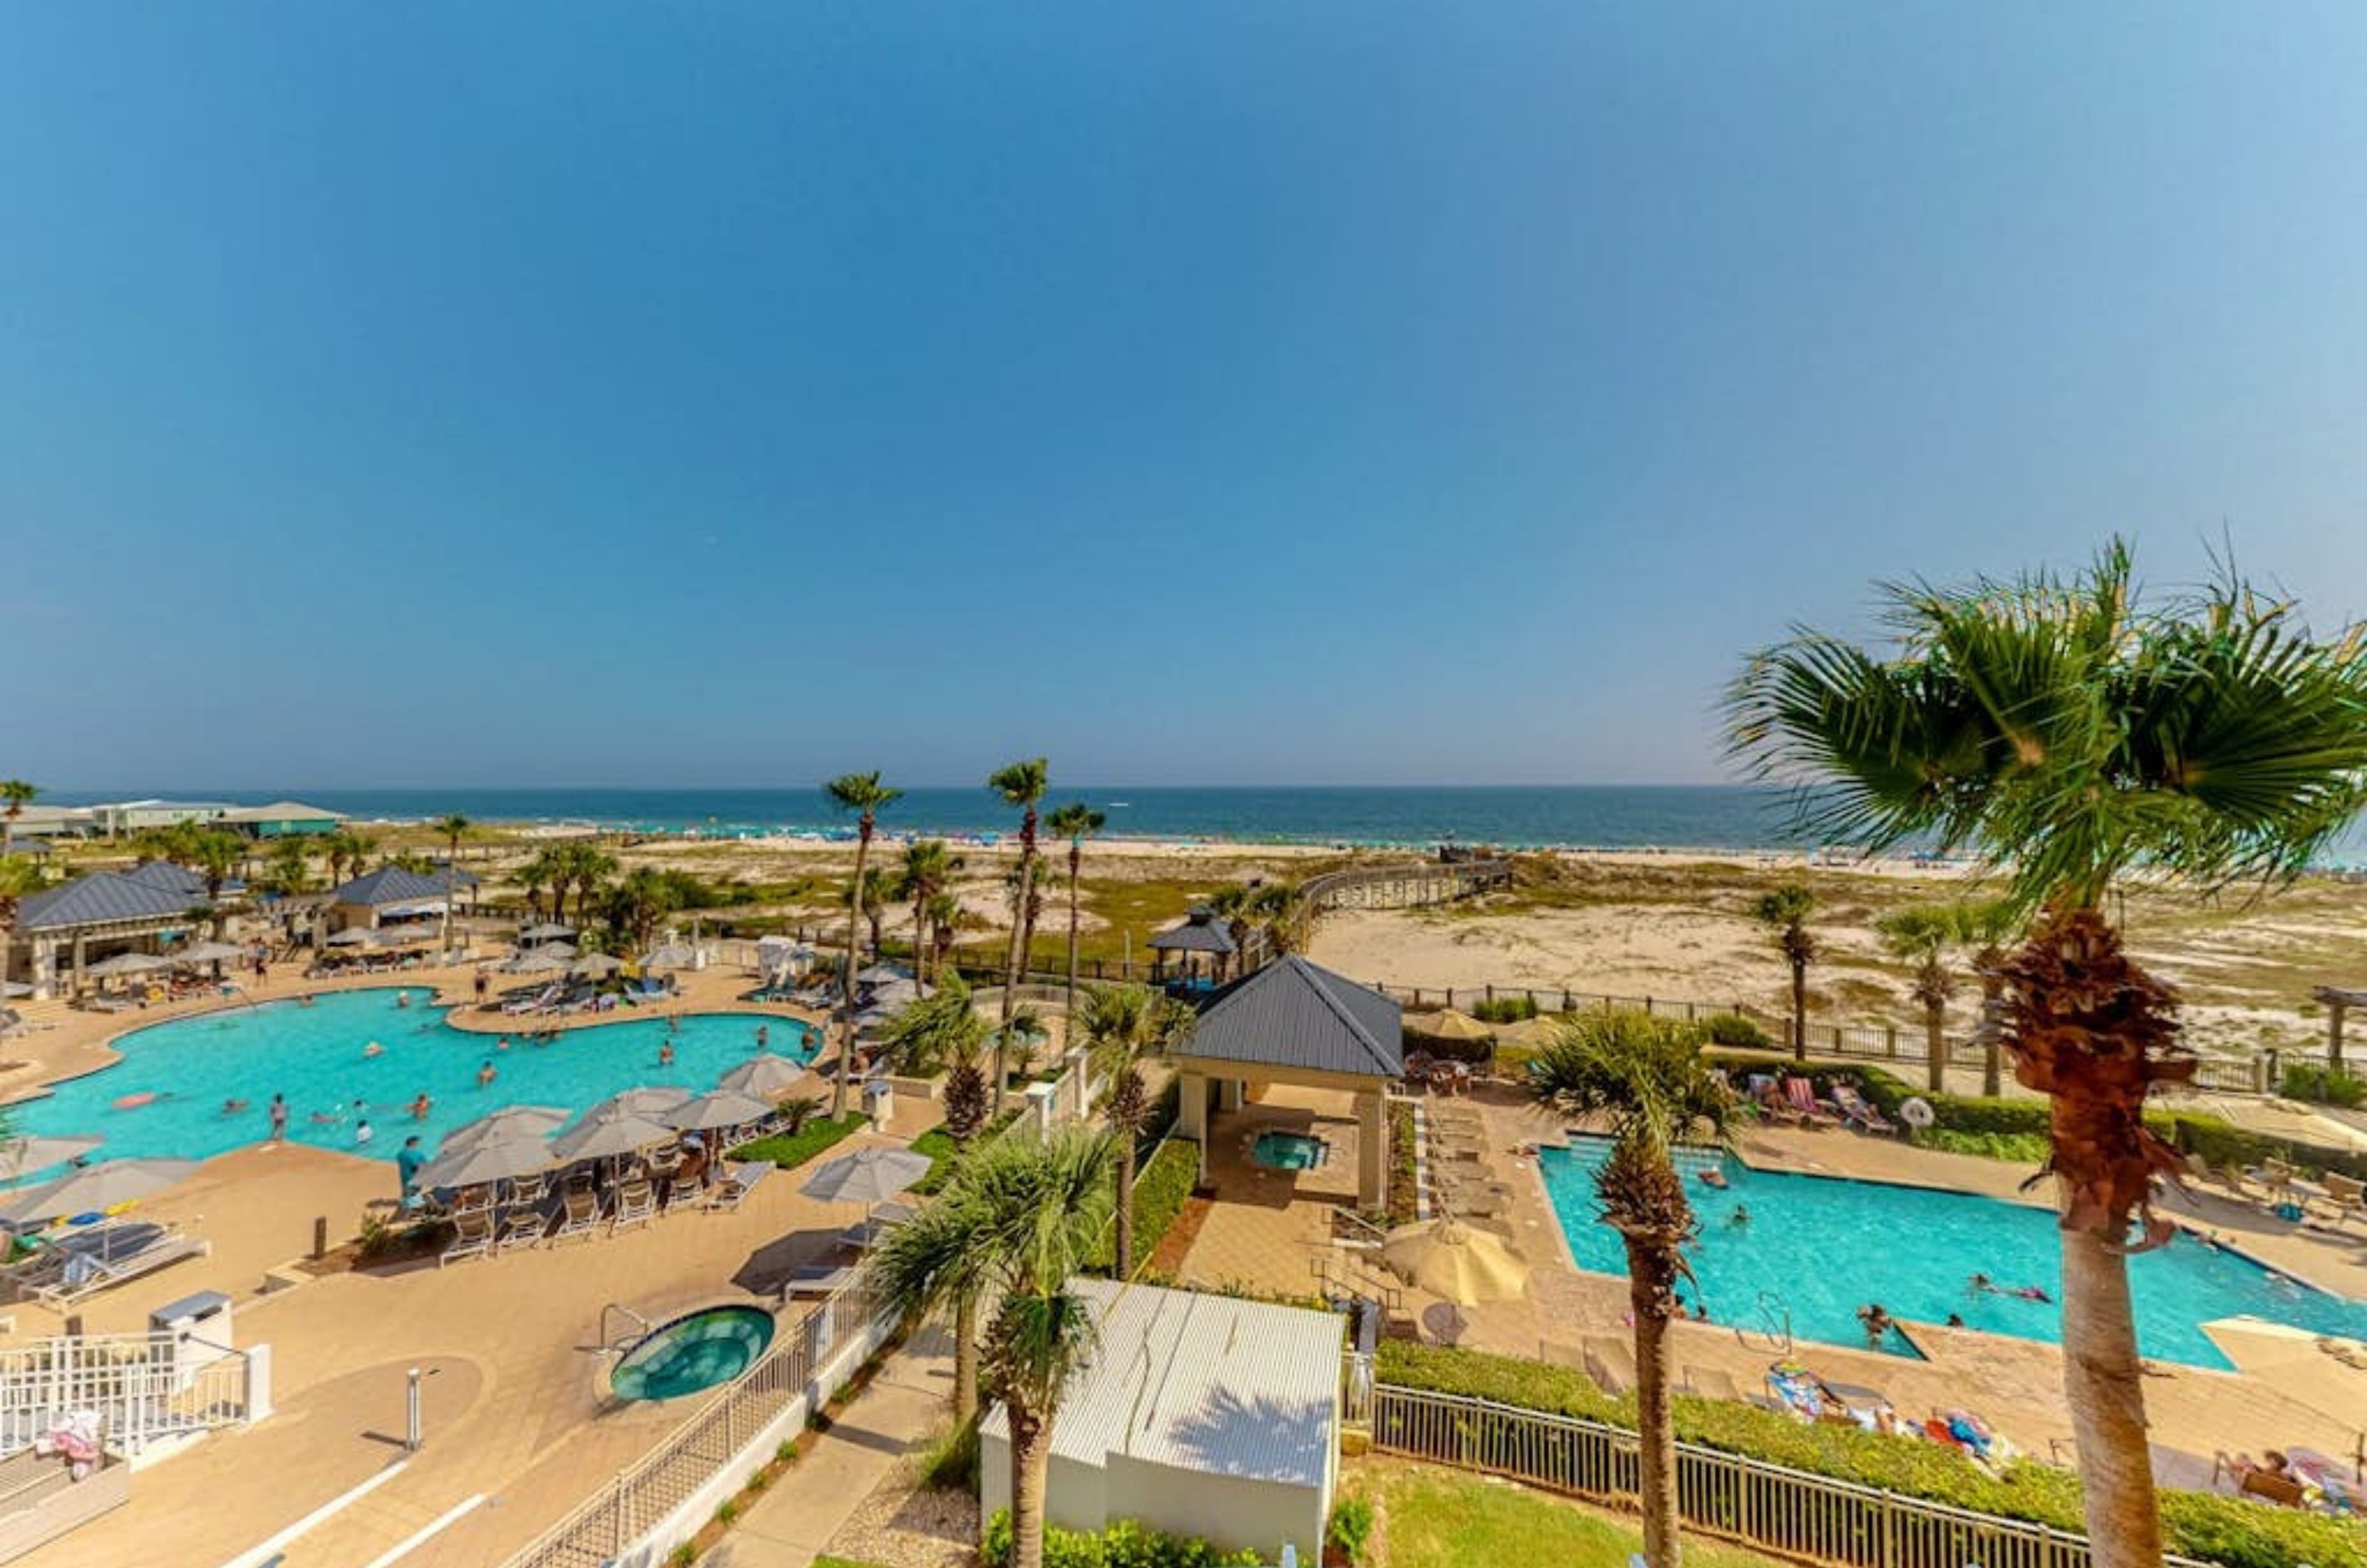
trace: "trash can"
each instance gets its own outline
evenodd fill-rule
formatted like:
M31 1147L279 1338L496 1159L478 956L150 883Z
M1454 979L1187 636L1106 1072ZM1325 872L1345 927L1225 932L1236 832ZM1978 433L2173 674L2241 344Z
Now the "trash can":
M151 1335L164 1337L172 1348L176 1369L187 1374L230 1355L234 1346L232 1298L221 1292L198 1292L153 1310L149 1319Z

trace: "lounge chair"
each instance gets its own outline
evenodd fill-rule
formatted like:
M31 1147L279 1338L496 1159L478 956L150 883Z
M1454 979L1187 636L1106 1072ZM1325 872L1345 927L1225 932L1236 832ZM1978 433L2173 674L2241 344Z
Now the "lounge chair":
M35 1288L31 1296L46 1306L61 1310L98 1293L189 1258L208 1255L211 1244L201 1239L167 1231L135 1250L110 1254L75 1253L68 1255L56 1281Z
M653 1188L647 1179L636 1179L622 1183L617 1190L610 1234L633 1224L648 1223L657 1217L658 1210Z
M537 1246L544 1239L548 1226L546 1216L536 1206L514 1206L504 1212L494 1238L493 1248L497 1253Z
M891 1228L911 1219L916 1212L909 1205L891 1202L877 1206L862 1222L848 1226L839 1234L837 1240L841 1246L867 1251Z
M807 1264L792 1271L780 1288L784 1298L798 1296L828 1296L856 1280L860 1270L852 1265Z
M1624 1395L1637 1385L1637 1379L1632 1348L1625 1340L1605 1336L1590 1336L1582 1343L1583 1368L1587 1374L1605 1393L1614 1397Z
M2355 1220L2367 1219L2367 1183L2330 1170L2322 1177L2326 1196L2312 1201L2310 1207L2326 1212L2328 1218L2337 1225L2346 1224Z
M439 1268L458 1259L490 1255L495 1244L495 1228L491 1210L471 1210L455 1213L456 1236L439 1257Z
M1844 1084L1836 1084L1831 1090L1832 1102L1836 1105L1850 1126L1864 1133L1895 1135L1899 1132L1898 1126L1885 1118L1879 1109L1861 1097L1854 1088Z
M570 1189L562 1193L560 1223L550 1234L549 1239L555 1244L571 1236L591 1237L595 1235L601 1217L599 1203L595 1195L588 1190Z
M1722 1400L1740 1400L1744 1392L1732 1374L1719 1368L1688 1367L1684 1372L1680 1391L1692 1397Z
M701 1205L707 1211L716 1213L735 1213L749 1194L776 1167L769 1161L737 1162L729 1166L724 1179L706 1194Z
M1784 1080L1784 1089L1786 1101L1806 1124L1813 1126L1829 1126L1841 1120L1837 1111L1826 1102L1818 1099L1811 1079L1792 1075Z

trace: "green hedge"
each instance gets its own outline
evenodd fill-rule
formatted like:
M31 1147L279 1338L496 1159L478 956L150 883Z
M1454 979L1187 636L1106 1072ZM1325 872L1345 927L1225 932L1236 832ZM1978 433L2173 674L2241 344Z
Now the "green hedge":
M1099 1533L1082 1533L1048 1526L1043 1558L1045 1568L1229 1568L1230 1564L1255 1568L1263 1560L1254 1549L1226 1554L1201 1540L1172 1536L1123 1518ZM1007 1568L1013 1558L1013 1531L1009 1510L998 1510L987 1525L980 1556L986 1568Z
M1809 1425L1747 1404L1679 1397L1672 1401L1678 1435L1682 1440L1879 1490L2077 1532L2084 1529L2077 1474L2025 1459L1992 1477L1949 1449L1830 1424ZM2163 1492L2161 1508L2170 1551L2233 1568L2287 1568L2305 1562L2321 1568L2367 1568L2367 1530L2342 1521L2202 1493ZM1609 1397L1577 1371L1450 1348L1386 1339L1378 1346L1378 1381L1400 1387L1468 1396L1631 1428L1637 1424L1633 1399Z
M2355 1108L2367 1101L2367 1080L2340 1068L2321 1064L2297 1063L2284 1068L2279 1085L2279 1092L2287 1098L2345 1108Z
M1200 1145L1186 1139L1171 1139L1138 1171L1133 1196L1133 1247L1138 1269L1146 1263L1177 1219L1197 1183ZM1093 1272L1107 1275L1114 1268L1115 1226L1104 1231L1092 1265Z
M796 1133L759 1139L730 1151L729 1158L747 1161L766 1160L784 1169L802 1165L838 1142L869 1127L869 1118L855 1111L837 1121L817 1116Z
M929 1130L912 1142L912 1150L929 1156L933 1162L930 1171L909 1190L923 1197L937 1192L950 1177L953 1158L959 1149L951 1135L940 1126ZM1020 1115L1025 1106L1013 1106L985 1123L974 1139L974 1143L983 1142L998 1134Z

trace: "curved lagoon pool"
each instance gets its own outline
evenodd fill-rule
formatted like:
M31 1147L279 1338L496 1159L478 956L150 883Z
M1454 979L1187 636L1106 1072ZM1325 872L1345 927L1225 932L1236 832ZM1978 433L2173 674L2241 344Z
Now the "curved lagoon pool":
M1966 1194L1811 1175L1754 1171L1729 1158L1722 1164L1729 1187L1719 1192L1688 1177L1688 1192L1702 1226L1687 1254L1697 1281L1682 1292L1724 1325L1762 1329L1761 1295L1788 1310L1793 1332L1800 1338L1863 1348L1866 1341L1855 1315L1859 1306L1878 1302L1895 1317L1941 1324L1954 1312L1972 1329L2059 1343L2061 1272L2058 1237L2052 1212ZM2283 1279L2248 1259L2183 1236L2128 1260L2139 1347L2148 1357L2219 1370L2230 1365L2199 1325L2244 1314L2324 1334L2367 1337L2367 1306ZM1620 1238L1598 1221L1591 1177L1603 1145L1574 1137L1571 1149L1546 1148L1540 1156L1546 1191L1576 1262L1582 1270L1625 1275ZM1967 1281L1976 1272L2005 1287L2037 1286L2052 1300L2042 1302L1972 1291ZM1894 1334L1880 1348L1904 1356L1913 1351ZM1737 1208L1748 1208L1747 1224L1732 1223Z
M734 1379L756 1362L772 1342L776 1325L771 1314L758 1307L732 1305L695 1312L662 1325L634 1343L611 1371L611 1386L617 1398L637 1401L666 1400L706 1390Z
M407 1009L396 1006L397 987L322 993L309 1008L291 998L162 1023L126 1034L115 1042L123 1060L8 1110L13 1133L94 1134L106 1139L96 1157L208 1157L267 1138L270 1098L284 1093L290 1109L289 1140L391 1160L413 1133L432 1151L442 1135L493 1110L517 1103L583 1108L624 1088L651 1083L703 1091L728 1068L759 1052L755 1031L767 1030L765 1050L803 1063L819 1049L813 1031L796 1020L759 1013L686 1013L674 1037L675 1060L661 1067L657 1055L669 1032L663 1010L628 1012L621 1021L572 1026L553 1041L530 1043L515 1033L502 1051L493 1037L451 1028L415 985ZM423 1090L434 1103L425 1121L413 1120L407 1108ZM373 1124L373 1141L357 1148L355 1126L363 1115ZM476 1075L487 1061L495 1066L495 1082L481 1089ZM247 1101L243 1111L224 1110L231 1099ZM375 1057L363 1055L373 1040L382 1048Z

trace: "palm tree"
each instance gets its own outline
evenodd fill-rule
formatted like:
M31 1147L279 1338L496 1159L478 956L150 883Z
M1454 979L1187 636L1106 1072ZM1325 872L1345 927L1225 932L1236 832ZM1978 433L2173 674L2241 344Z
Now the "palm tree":
M560 906L563 902L565 876L561 868L561 858L554 850L547 848L537 852L516 869L513 876L526 897L530 921L538 921L541 916L540 894L547 887L555 887L551 919L557 922L562 911Z
M17 821L21 818L24 807L31 803L40 794L39 787L22 779L0 779L0 802L5 802L5 807L0 807L0 857L6 857L13 847L13 834Z
M889 899L896 896L896 882L883 867L870 866L862 873L858 883L852 883L839 894L840 901L868 926L870 952L877 957L881 952L882 926ZM915 980L920 977L916 963Z
M1246 883L1228 886L1217 890L1206 902L1213 916L1224 919L1237 952L1245 952L1245 945L1252 927L1260 892L1259 886Z
M941 980L945 972L945 962L951 950L955 930L962 911L958 898L948 890L931 895L923 905L929 926L934 972Z
M894 884L894 896L912 901L915 980L926 981L929 976L928 959L930 945L929 904L948 888L953 874L963 867L963 858L951 852L945 840L926 839L908 843Z
M620 869L617 858L592 843L563 845L554 854L557 872L553 886L554 909L563 916L566 887L571 885L575 888L576 923L580 926L589 923L594 898Z
M858 813L858 848L850 892L854 895L849 918L841 985L842 1033L832 1091L832 1116L834 1121L845 1116L849 1078L855 1058L855 1012L854 1000L857 932L862 917L868 852L875 835L877 813L900 797L902 791L882 784L878 772L841 775L823 785L825 795L836 808Z
M646 951L653 938L659 922L684 907L684 887L675 874L643 865L628 872L607 896L606 902L612 924L627 936L633 952Z
M1275 956L1285 956L1296 950L1307 908L1305 895L1297 883L1278 880L1258 886L1251 907L1263 919L1269 948Z
M1945 1048L1944 1027L1945 1010L1956 980L1946 961L1949 951L1960 939L1963 926L1954 905L1927 905L1908 907L1880 917L1875 925L1886 949L1895 956L1914 965L1911 992L1926 1014L1927 1088L1935 1094L1944 1089Z
M1699 1034L1690 1026L1626 1010L1573 1018L1529 1066L1526 1089L1532 1099L1558 1115L1607 1117L1613 1144L1593 1179L1602 1221L1619 1234L1626 1257L1637 1376L1640 1485L1647 1562L1654 1568L1675 1568L1682 1551L1677 1525L1675 1438L1670 1405L1667 1325L1676 1311L1676 1281L1691 1276L1682 1252L1696 1224L1672 1156L1672 1146L1701 1130L1722 1143L1731 1103L1730 1092L1701 1058Z
M986 1027L974 1010L969 987L955 974L929 995L919 996L903 1006L880 1027L878 1036L885 1057L902 1074L916 1077L930 1077L956 1064L975 1059L983 1042ZM968 1141L966 1134L957 1134L948 1128L957 1143Z
M1084 840L1103 829L1107 817L1080 802L1057 807L1047 818L1047 825L1055 836L1069 840L1067 881L1068 903L1067 980L1065 1008L1072 1020L1076 1010L1079 959L1079 887Z
M1009 1427L1014 1568L1042 1568L1045 1503L1053 1423L1070 1384L1089 1356L1095 1337L1088 1303L1069 1292L1069 1280L1091 1259L1111 1214L1112 1140L1074 1127L1043 1142L1004 1138L967 1156L937 1201L890 1231L866 1268L870 1280L888 1300L916 1314L960 1301L999 1298L983 1346L985 1383L1005 1409Z
M281 895L289 897L300 896L309 890L311 885L308 846L302 838L292 836L277 840L273 847L270 858L270 875L273 886Z
M2158 1568L2162 1551L2124 1256L2168 1238L2169 1224L2150 1208L2156 1181L2179 1157L2143 1121L2148 1089L2191 1078L2195 1060L2179 1044L2174 994L2128 957L2103 906L2114 879L2133 868L2214 889L2245 881L2275 886L2300 873L2367 801L2367 627L2321 641L2289 604L2261 596L2231 573L2182 603L2151 604L2138 592L2127 546L2114 539L2085 570L1940 588L1915 582L1884 589L1897 644L1880 654L1810 631L1752 656L1729 694L1733 746L1766 776L1822 787L1801 795L1800 821L1818 836L1882 851L1912 839L1979 852L1996 869L2010 905L2039 915L2034 931L1999 966L1999 1027L2022 1085L2051 1097L2050 1160L2062 1219L2064 1376L2082 1477L2090 1548L2097 1568Z
M1772 931L1774 942L1789 965L1791 980L1791 1042L1795 1060L1806 1061L1806 972L1817 953L1816 940L1805 924L1815 905L1815 895L1806 885L1794 882L1761 894L1751 908L1754 919Z
M473 831L473 823L464 815L454 811L433 823L433 830L447 842L447 853L444 870L444 902L439 940L442 950L449 954L457 868L458 848L460 840Z
M1995 1026L2003 1007L2003 965L2026 922L2009 901L2000 899L1970 900L1960 905L1964 942L1974 949L1971 961L1983 992L1981 1024L1976 1033L1983 1049L1983 1096L1994 1099L2001 1094L2002 1029Z
M986 786L1009 806L1022 809L1021 854L1016 882L1018 889L1000 1008L1001 1021L1008 1024L1032 931L1026 916L1027 897L1034 887L1037 848L1038 808L1048 786L1048 760L1040 757L1012 763L991 775ZM1002 1108L1005 1077L1002 1039L998 1035L992 1085L995 1110Z
M1096 1067L1110 1076L1102 1101L1103 1118L1116 1142L1116 1234L1113 1256L1118 1280L1130 1278L1133 1265L1132 1212L1138 1142L1150 1117L1152 1103L1138 1064L1147 1053L1173 1049L1189 1036L1195 1016L1190 1009L1138 984L1089 987L1081 1013L1071 1012L1071 1038L1081 1040L1094 1054Z

